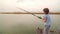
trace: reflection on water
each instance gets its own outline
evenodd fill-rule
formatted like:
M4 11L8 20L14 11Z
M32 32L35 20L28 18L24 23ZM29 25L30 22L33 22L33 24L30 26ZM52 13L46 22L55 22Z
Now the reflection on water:
M44 24L41 20L34 16L27 14L0 14L0 34L35 34L36 32L35 28L38 26L41 28L43 28L43 24ZM60 31L60 26L59 28L60 24L60 15L50 15L51 17L51 30ZM38 14L40 15L36 15L39 16L44 16L42 14Z

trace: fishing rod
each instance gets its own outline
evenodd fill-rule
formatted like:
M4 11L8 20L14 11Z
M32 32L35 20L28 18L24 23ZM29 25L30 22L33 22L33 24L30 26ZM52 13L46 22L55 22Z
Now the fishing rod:
M40 19L42 19L42 17L37 16L34 14L33 14L30 12L24 9L16 7L17 8L26 12L30 13L34 16Z

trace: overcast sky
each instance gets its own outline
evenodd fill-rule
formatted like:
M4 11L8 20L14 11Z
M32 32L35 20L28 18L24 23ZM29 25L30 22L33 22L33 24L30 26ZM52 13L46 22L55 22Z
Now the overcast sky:
M17 7L22 8L29 11L42 11L42 9L46 7L50 9L51 13L53 11L58 11L59 13L60 9L60 0L0 0L0 12L5 11L3 12L7 11L11 11L9 12L14 11L23 11L15 7Z

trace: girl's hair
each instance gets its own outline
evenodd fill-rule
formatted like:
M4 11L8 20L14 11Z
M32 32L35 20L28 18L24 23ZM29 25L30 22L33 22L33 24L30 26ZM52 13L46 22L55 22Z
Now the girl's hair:
M48 14L49 13L49 9L48 8L44 8L43 10L45 14Z

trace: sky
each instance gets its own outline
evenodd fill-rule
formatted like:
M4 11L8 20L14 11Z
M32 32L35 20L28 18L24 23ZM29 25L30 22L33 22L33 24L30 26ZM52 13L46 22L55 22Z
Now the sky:
M28 11L37 11L42 12L42 9L45 8L49 8L51 12L60 12L60 0L0 0L0 12L9 12L18 11L22 11L23 13L23 10L19 9L20 8L24 9ZM16 8L17 6L18 8Z

